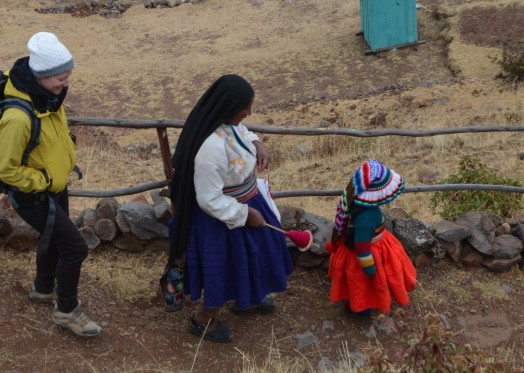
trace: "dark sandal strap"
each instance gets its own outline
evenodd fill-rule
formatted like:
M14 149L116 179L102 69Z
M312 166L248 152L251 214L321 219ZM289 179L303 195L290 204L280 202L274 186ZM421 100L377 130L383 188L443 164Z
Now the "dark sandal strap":
M199 323L195 321L194 316L191 319L191 323L190 332L193 334L213 342L222 343L226 343L231 341L230 332L228 328L215 318L212 318L209 324L210 325L216 324L215 328L211 331L206 332L206 326L208 329L208 323Z
M216 322L216 318L212 318L209 323L209 325L208 327L208 323L199 323L195 320L194 315L191 318L191 323L192 327L194 330L198 330L200 333L204 333L206 330L206 328L208 328ZM208 330L206 334L210 332Z

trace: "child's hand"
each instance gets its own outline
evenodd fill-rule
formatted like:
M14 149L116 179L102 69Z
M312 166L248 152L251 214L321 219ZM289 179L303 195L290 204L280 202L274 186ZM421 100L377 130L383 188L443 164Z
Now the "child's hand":
M371 278L375 277L376 273L376 267L373 263L373 265L365 267L363 267L363 270L366 275L367 276Z

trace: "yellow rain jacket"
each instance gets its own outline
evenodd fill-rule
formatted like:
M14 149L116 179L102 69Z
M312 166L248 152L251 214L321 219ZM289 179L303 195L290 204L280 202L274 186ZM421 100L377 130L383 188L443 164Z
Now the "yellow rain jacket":
M29 154L27 166L21 165L22 156L31 136L31 118L23 111L17 108L7 108L0 119L0 179L5 183L17 188L22 192L27 193L48 191L56 193L65 189L68 177L76 163L75 146L71 138L64 107L62 104L57 112L37 113L37 117L41 120L40 142ZM31 102L30 97L13 86L9 79L4 92L6 97L16 97ZM44 171L48 175L49 181L44 177Z

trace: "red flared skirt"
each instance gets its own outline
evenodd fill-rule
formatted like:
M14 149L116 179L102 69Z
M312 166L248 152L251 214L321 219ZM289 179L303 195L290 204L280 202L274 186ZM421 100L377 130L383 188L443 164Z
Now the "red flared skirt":
M331 254L328 274L332 282L331 287L330 300L334 302L348 300L352 311L357 312L373 308L385 313L390 311L393 298L399 305L404 306L409 303L408 293L414 289L416 284L416 270L400 242L389 231L384 231L381 238L371 246L376 268L376 275L372 278L365 275L354 251L347 249L343 238L339 238L335 245L328 244L326 248Z

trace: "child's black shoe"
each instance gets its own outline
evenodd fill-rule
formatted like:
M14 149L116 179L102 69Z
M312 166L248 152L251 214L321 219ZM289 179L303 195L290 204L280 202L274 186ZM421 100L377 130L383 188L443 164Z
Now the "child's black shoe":
M357 312L355 312L350 309L349 302L344 303L344 312L346 316L361 319L374 319L378 316L378 312L376 309L372 308Z

